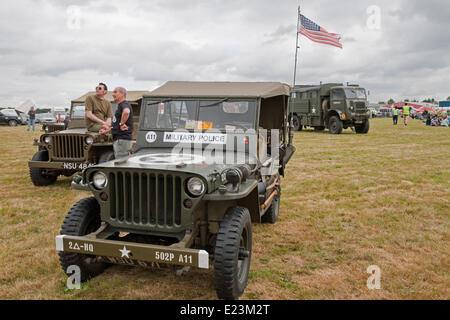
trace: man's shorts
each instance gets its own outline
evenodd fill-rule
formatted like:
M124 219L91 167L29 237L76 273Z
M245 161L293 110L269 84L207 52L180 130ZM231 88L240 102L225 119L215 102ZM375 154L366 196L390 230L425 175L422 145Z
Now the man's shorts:
M124 157L128 156L131 152L133 141L131 140L127 140L119 139L113 142L114 155L115 153L115 159L123 158Z

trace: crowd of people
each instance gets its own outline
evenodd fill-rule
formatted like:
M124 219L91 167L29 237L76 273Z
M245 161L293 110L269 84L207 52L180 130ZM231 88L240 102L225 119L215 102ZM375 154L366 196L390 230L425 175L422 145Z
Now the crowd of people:
M392 112L393 120L393 124L397 126L399 115L403 118L405 127L408 123L408 118L423 120L427 126L440 127L449 127L449 123L448 114L444 111L437 111L435 110L430 112L426 109L422 114L413 112L408 104L405 104L402 108L398 108L394 107Z
M446 112L435 112L437 111L431 112L425 111L422 115L425 120L426 118L425 122L427 126L440 127L449 127L449 121L448 116Z

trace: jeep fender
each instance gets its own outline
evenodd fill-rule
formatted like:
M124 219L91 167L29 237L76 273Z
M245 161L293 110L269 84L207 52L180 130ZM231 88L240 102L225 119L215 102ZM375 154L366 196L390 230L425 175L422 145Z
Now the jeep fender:
M259 205L258 188L257 189L258 184L256 180L252 179L248 179L247 181L241 184L238 192L231 192L221 193L217 190L210 194L204 195L203 200L207 201L222 202L221 206L224 210L223 211L223 215L228 207L226 203L230 202L230 206L236 205L244 207L248 209L250 213L251 217L253 223L257 223L261 222L260 217Z

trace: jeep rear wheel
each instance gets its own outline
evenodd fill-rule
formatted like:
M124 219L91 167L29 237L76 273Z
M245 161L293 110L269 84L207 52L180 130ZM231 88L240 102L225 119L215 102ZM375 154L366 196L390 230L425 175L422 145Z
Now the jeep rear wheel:
M18 124L16 120L11 120L8 122L9 126L14 127L16 127Z
M89 234L99 229L101 224L100 211L100 207L97 201L94 197L90 197L81 200L74 205L68 213L62 225L60 233L61 235L82 236ZM59 256L60 264L64 272L69 276L68 269L69 267L74 265L79 267L81 272L81 282L84 282L103 272L106 267L105 263L96 261L96 256L67 252L59 252Z
M262 217L262 222L265 223L275 224L278 218L279 214L280 204L281 192L281 188L280 186L278 193L274 198L270 206Z
M247 284L251 258L252 244L252 231L251 218L248 209L241 207L231 207L226 212L220 225L216 241L214 256L214 277L215 287L217 294L220 299L236 299L241 296L245 289Z
M44 173L44 170L40 168L30 168L30 176L31 180L35 186L47 186L53 184L57 179L57 175L51 175ZM40 151L39 151L33 156L32 161L48 161L48 153L46 150L42 150Z
M335 116L331 116L329 120L329 130L330 134L341 134L343 129L343 124L341 120L340 120L338 116L334 115Z

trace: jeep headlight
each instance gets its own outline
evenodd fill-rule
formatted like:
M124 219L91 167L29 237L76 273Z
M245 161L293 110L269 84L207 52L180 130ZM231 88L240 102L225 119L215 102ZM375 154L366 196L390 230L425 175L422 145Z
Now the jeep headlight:
M104 189L107 185L108 180L106 176L103 172L96 172L93 176L93 184L95 188L100 189Z
M199 178L198 177L194 177L190 179L189 178L187 185L187 189L188 193L195 197L197 197L203 194L205 190L205 185L203 181Z
M87 145L89 145L93 144L94 140L93 137L90 136L85 139Z
M46 136L45 138L44 136L44 141L46 144L50 144L52 140L50 136Z

